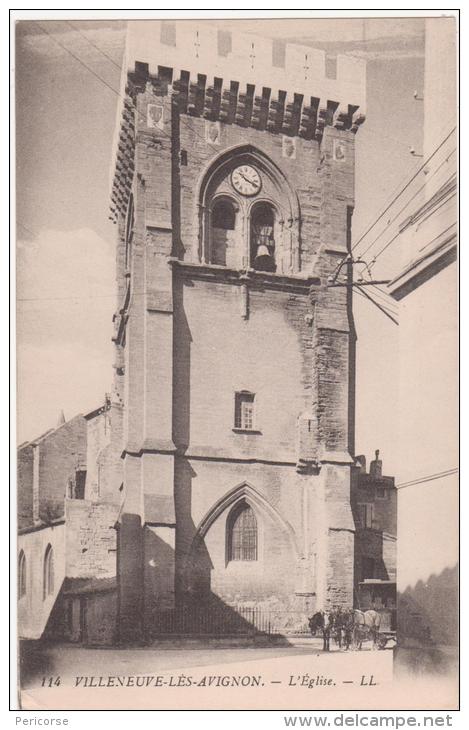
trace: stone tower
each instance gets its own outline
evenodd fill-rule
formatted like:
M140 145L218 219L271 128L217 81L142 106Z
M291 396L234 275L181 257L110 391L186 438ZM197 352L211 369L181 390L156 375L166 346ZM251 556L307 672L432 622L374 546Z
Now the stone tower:
M354 526L349 496L354 450L354 334L347 266L339 267L349 249L354 193L354 136L364 117L364 66L362 60L338 56L333 69L322 51L287 43L282 52L268 38L222 32L209 22L129 22L115 145L115 173L112 185L112 215L118 227L117 263L118 311L115 318L116 388L123 403L123 503L118 526L118 610L121 641L155 634L163 616L175 615L182 606L222 606L238 615L247 607L274 612L286 627L320 607L353 603Z

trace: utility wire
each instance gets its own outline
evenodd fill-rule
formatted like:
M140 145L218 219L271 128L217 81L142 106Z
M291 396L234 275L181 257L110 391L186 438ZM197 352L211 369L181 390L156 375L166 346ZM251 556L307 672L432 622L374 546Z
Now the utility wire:
M374 257L371 263L370 262L370 267L373 267L380 255L401 235L401 231L399 229L394 236ZM437 207L432 210L435 212L447 202L444 199ZM457 194L455 193L450 197L452 198ZM455 223L449 226L455 225ZM443 232L445 232L449 229L447 229Z
M64 50L68 53L79 63L85 68L98 80L102 83L115 94L120 97L123 98L119 92L115 89L81 59L76 55L62 43L38 22L37 24L40 29L48 36L53 40Z
M367 286L371 287L372 291L370 293L374 294L379 300L383 301L386 306L391 309L396 309L395 313L397 316L397 306L395 300L391 296L381 289L372 281L360 278L355 280L351 286L361 288L359 287ZM363 275L363 271L359 273L361 278Z
M408 188L411 184L433 158L457 128L454 126L441 143L437 146L429 157L421 164L417 170L408 181L401 189L400 191L391 201L353 245L351 250L354 250L365 237L367 235L389 210L395 202Z
M389 312L380 306L375 302L371 300L374 305L382 312L388 316L394 314L389 311ZM368 300L368 296L367 298L362 291L358 289L354 289L354 292L365 300Z
M100 80L120 98L127 102L130 101L125 97L122 94L111 86L104 80L77 56L70 51L65 45L61 43L44 28L38 23L39 27L45 32L54 40L66 51L92 73L96 78ZM95 44L83 34L66 21L74 31L78 33L105 57L109 60L121 71L123 69L112 59L96 44ZM180 120L182 124L198 137L213 150L218 153L219 149L209 142L182 118ZM173 140L171 136L163 130L160 130L164 136L171 140ZM139 114L137 107L131 102L130 102L136 113ZM140 119L144 120L144 116L140 114Z
M50 33L38 22L37 24L41 30L60 46L64 50L68 53L79 63L92 74L95 78L101 82L118 97L131 106L141 120L144 120L143 115L139 113L137 108L133 102L124 96L98 74L81 59ZM172 140L171 136L162 129L160 129L161 133L169 139ZM90 44L96 48L98 47L93 44Z
M395 310L396 314L398 313L398 307L396 302L388 293L383 293L381 289L372 284L372 293L379 299L384 302L387 307L391 310Z
M459 472L459 468L454 468L440 473L436 473L417 479L399 484L396 485L396 488L401 489L429 482L443 478Z
M381 237L385 233L390 224L396 220L421 191L425 188L428 183L439 171L444 164L448 162L449 159L456 150L456 148L454 148L433 172L431 176L426 181L400 210L394 217L388 221L387 228L383 229L369 246L362 252L357 253L359 257L364 256ZM360 273L361 277L366 272L371 278L371 273L370 271L376 262L377 256L371 260L369 264L363 261L364 265ZM333 278L335 279L340 269L350 254L346 254L336 267ZM389 242L391 243L398 238L399 233ZM352 261L352 263L359 263L359 261ZM445 182L446 183L452 178L448 178ZM386 292L382 292L385 294L388 296Z
M86 35L73 25L70 21L66 20L66 22L72 30L79 34L86 41L99 52L104 56L121 72L123 67L120 65L110 56L102 49L97 45L90 40Z
M367 292L359 288L355 289L364 297L370 301L382 312L395 324L398 325L399 323L391 313L382 305L371 297Z
M374 258L375 263L378 259L401 234L399 230L394 237L378 252ZM438 235L442 235L445 233L457 223L452 223L443 231Z
M383 294L381 289L380 289L375 285L371 285L372 293L378 300L382 302L384 306L385 306L393 313L397 316L398 314L398 308L394 299L389 295L385 293Z
M404 180L398 184L393 190L390 195L387 199L385 205L387 205L390 201L392 205L392 203L394 195L396 195L404 182ZM444 124L446 125L442 125L438 133L438 137L441 134L445 134L449 126L448 124ZM363 235L363 238L366 234L366 231ZM358 241L357 244L358 246Z
M393 310L389 309L388 309L387 305L383 304L381 306L385 309L387 313L394 315L396 318L399 314ZM364 294L363 290L355 286L354 291L365 299L369 298ZM380 303L376 302L372 299L370 300L379 308L383 311L379 305Z
M442 166L448 162L449 158L453 155L457 148L454 148L446 158L440 164L432 174L418 189L415 193L395 215L387 222L386 226L368 246L367 248L360 252L360 256L365 256L369 251L388 229L389 227L403 212L418 195L418 194L424 190L430 180L438 173Z

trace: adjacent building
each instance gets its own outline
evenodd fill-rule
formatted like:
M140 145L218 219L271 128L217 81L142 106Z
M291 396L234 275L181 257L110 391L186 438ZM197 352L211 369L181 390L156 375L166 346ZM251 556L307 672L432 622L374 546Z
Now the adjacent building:
M103 406L90 413L63 422L34 441L22 444L18 450L18 632L21 639L34 639L49 636L88 640L94 643L109 643L115 639L116 587L116 540L115 525L121 500L119 488L121 484L119 456L114 453L111 432L112 411L119 407L106 399ZM103 603L114 618L93 620L93 612L103 613Z
M389 287L390 294L399 302L399 471L397 478L402 487L399 500L399 612L402 637L427 639L447 643L457 643L458 485L458 377L457 252L457 188L456 77L456 26L454 18L428 18L426 22L425 42L424 127L425 188L413 208L406 207L407 216L400 224L400 238L396 243L402 254L400 267ZM449 613L442 617L443 605Z
M352 482L352 505L356 530L355 537L354 583L355 589L355 606L364 611L373 609L382 613L381 630L396 631L396 616L397 600L396 589L397 491L394 478L383 475L383 465L377 450L369 468L369 474L366 470L366 460L364 456L356 457L357 471Z

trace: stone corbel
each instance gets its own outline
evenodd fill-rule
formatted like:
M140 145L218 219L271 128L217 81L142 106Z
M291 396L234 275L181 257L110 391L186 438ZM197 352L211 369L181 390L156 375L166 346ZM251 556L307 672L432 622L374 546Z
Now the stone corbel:
M366 118L364 114L359 111L361 110L358 110L353 114L352 119L351 132L355 134L356 134L360 126L364 123L365 119Z
M324 129L327 123L329 112L327 104L321 102L319 107L317 116L315 134L315 138L319 141L321 140L324 132Z
M348 105L339 105L335 111L333 117L333 125L336 129L343 130L349 128L351 121Z

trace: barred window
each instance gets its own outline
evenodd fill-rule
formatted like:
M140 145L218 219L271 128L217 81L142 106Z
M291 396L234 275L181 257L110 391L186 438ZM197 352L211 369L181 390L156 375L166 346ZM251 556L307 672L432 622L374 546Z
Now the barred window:
M247 504L243 502L233 510L228 521L228 561L257 561L257 520L251 507Z
M19 554L18 563L18 597L19 599L26 595L27 586L26 579L26 558L22 549Z
M246 391L235 393L235 428L246 430L254 430L254 394Z
M53 594L54 590L54 565L53 550L50 544L46 548L44 559L43 574L43 599L45 600L49 595Z

